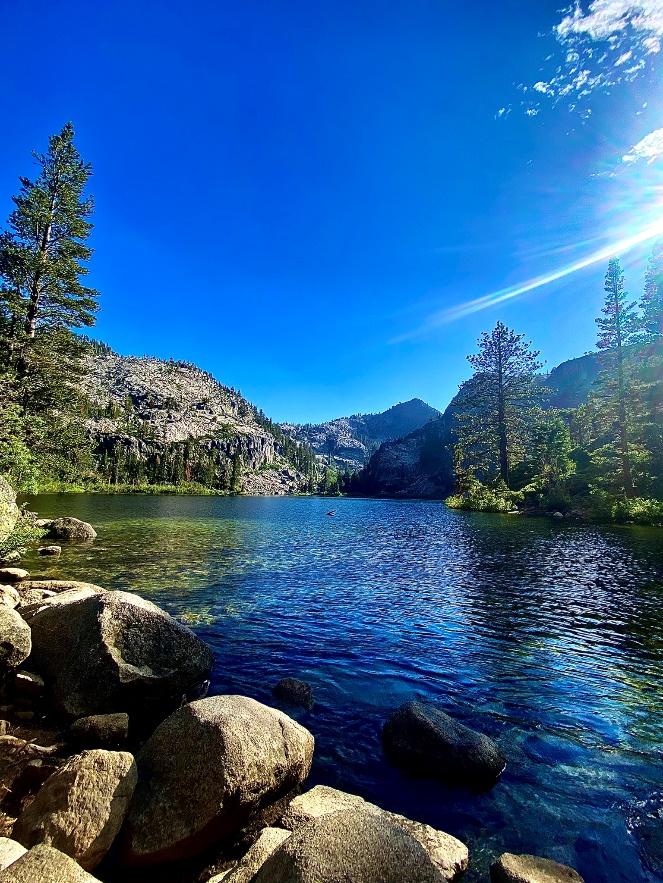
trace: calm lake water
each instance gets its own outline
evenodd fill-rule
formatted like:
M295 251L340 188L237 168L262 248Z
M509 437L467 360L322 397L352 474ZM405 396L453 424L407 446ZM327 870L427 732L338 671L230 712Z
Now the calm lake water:
M607 528L450 511L437 502L299 498L137 497L71 495L30 498L30 504L42 517L70 514L92 522L100 534L92 546L66 546L59 561L28 558L33 573L51 577L73 577L142 593L190 625L216 652L212 692L240 692L271 703L271 686L286 674L309 680L317 698L313 711L292 713L317 737L312 781L356 792L384 807L443 828L469 843L473 881L484 878L490 860L505 849L544 855L574 865L589 883L663 880L663 532L641 528ZM490 793L478 795L411 778L390 767L381 753L380 727L392 709L413 696L436 701L460 720L497 738L509 762L502 780Z

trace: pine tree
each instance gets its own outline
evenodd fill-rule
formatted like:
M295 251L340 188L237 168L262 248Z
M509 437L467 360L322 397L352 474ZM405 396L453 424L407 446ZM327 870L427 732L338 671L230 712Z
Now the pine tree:
M499 477L508 487L511 467L518 458L522 458L533 420L543 396L543 389L537 374L542 366L538 359L539 351L533 351L522 335L517 334L499 321L491 333L483 333L478 341L479 353L467 357L475 372L472 378L461 385L457 400L457 426L458 452L462 461L471 463L487 478Z
M643 294L640 305L642 313L643 330L648 340L658 340L663 339L663 239L655 243L649 260L645 276L645 282Z
M93 325L97 293L82 283L91 250L86 244L91 228L92 200L83 194L92 168L82 160L74 144L74 128L68 122L59 134L51 136L47 152L33 154L40 171L34 181L22 176L20 192L12 198L15 206L0 242L0 295L5 323L11 336L11 358L15 359L19 375L25 374L31 345L39 329L59 329Z
M624 287L624 278L619 259L613 259L609 262L604 284L605 300L601 315L596 321L599 330L597 344L603 367L598 383L599 402L603 403L602 411L607 423L609 441L607 446L613 446L618 459L621 476L621 489L626 496L633 496L635 491L633 471L633 450L630 437L635 405L635 391L633 373L627 362L627 348L637 341L640 323L634 304L630 302ZM604 445L604 453L610 454Z

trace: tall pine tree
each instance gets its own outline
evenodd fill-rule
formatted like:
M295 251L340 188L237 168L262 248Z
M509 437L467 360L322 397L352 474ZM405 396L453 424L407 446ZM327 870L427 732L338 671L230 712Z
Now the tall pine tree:
M647 340L663 340L663 239L655 243L649 260L645 276L645 284L640 306L641 306L643 327Z
M461 385L457 399L457 433L458 443L457 460L475 465L486 479L498 477L509 487L511 466L523 456L534 420L543 396L543 390L537 373L542 366L538 359L539 351L533 351L525 338L498 322L491 333L483 333L478 341L479 353L467 357L474 370L474 376Z

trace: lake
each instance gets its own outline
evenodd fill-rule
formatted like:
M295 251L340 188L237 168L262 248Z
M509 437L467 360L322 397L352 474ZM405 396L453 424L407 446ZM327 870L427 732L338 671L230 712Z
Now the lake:
M25 558L33 574L81 579L145 595L191 626L213 648L216 656L211 692L237 692L272 704L271 687L283 676L297 676L312 683L317 702L311 711L292 712L317 738L312 780L355 792L385 807L443 829L469 843L472 881L483 878L490 860L504 850L544 855L575 866L588 883L663 880L663 531L632 527L609 528L536 519L449 511L439 502L304 498L230 498L158 496L44 495L28 501L44 517L69 514L91 522L100 534L92 545L65 546L60 560ZM406 775L387 764L381 749L381 726L392 709L413 696L436 701L449 713L498 740L509 763L501 781L488 794L475 794Z

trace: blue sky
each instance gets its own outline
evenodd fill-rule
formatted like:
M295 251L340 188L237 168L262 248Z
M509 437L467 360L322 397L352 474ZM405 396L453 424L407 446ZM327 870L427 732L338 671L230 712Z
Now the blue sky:
M661 205L663 126L663 0L602 0L560 13L558 2L320 2L57 2L4 2L1 63L3 136L0 140L0 210L6 216L19 174L30 174L30 153L67 120L74 121L80 151L95 166L91 187L96 203L91 281L103 294L95 335L120 352L192 360L242 392L277 420L315 421L353 412L376 411L416 395L443 408L469 370L465 360L479 333L500 319L532 338L549 366L590 349L602 293L603 263L487 309L450 319L448 311L491 292L547 274L651 223ZM624 255L631 291L641 287L645 245Z

